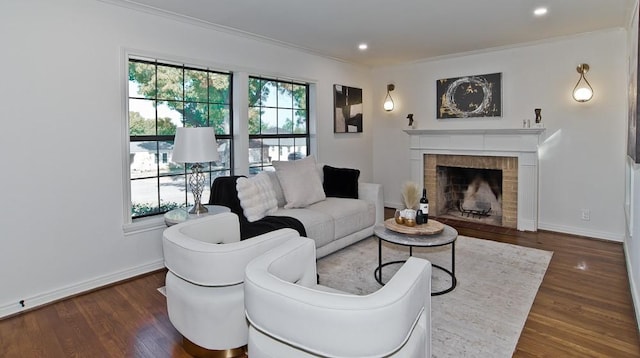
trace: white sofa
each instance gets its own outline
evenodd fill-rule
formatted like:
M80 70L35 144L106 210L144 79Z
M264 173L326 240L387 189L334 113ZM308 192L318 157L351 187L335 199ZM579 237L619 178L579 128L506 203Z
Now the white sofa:
M270 215L293 217L302 223L306 231L306 237L313 239L316 245L316 256L320 258L373 235L373 229L375 225L384 221L383 193L381 184L358 182L358 199L330 197L303 208L293 208L289 209L283 208L286 202L282 191L276 187L276 196L278 203L278 209ZM275 172L266 172L274 184L281 185ZM321 173L323 165L317 164L318 169Z
M373 235L373 226L383 221L383 209L382 188L380 184L366 183L359 183L358 194L358 199L327 197L326 199L303 208L286 209L280 205L273 216L287 216L296 218L305 226L306 236L314 240L316 244L316 256L320 258Z
M226 206L239 216L242 240L283 227L289 227L294 229L315 241L318 258L322 257L373 235L373 227L384 221L383 193L382 186L378 184L359 182L359 169L337 168L316 163L314 158L312 156L293 161L272 161L273 167L249 178L242 176L226 176L216 178L212 184L209 204Z

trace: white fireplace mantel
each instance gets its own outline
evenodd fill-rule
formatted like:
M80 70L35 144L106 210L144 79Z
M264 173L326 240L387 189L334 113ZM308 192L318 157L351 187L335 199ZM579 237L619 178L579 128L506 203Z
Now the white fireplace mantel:
M518 207L517 230L537 231L538 217L538 147L541 135L545 128L514 128L512 129L418 129L404 130L410 137L410 155L411 179L417 183L424 183L424 155L429 154L437 154L483 156L518 157Z

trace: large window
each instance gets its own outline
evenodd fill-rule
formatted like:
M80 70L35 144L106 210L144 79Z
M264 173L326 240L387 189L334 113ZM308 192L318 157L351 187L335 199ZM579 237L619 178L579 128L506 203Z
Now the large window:
M308 111L309 97L308 93L309 88L308 84L257 77L249 77L249 162L250 174L272 169L271 160L295 160L307 156L309 152L309 115Z
M192 127L213 126L215 130L220 158L218 162L202 163L207 180L207 188L202 195L203 202L208 201L210 184L215 177L232 174L232 100L231 95L232 75L203 68L196 68L174 63L165 63L155 60L130 58L128 64L128 78L129 139L130 147L129 151L131 214L132 218L136 218L163 213L176 207L193 205L193 197L190 193L186 178L190 169L171 160L176 127Z

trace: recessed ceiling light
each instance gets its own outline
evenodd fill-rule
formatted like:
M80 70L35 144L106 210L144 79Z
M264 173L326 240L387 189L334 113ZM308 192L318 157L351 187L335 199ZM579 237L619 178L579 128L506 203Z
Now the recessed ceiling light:
M541 8L536 8L534 11L534 15L538 16L542 16L546 14L548 11L549 10L545 7L539 7Z
M368 47L369 46L365 43L362 43L358 45L359 50L363 50L362 51L367 49Z

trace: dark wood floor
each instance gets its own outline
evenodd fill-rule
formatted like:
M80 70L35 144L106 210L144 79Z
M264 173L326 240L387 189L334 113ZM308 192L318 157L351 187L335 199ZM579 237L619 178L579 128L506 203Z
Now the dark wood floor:
M619 243L545 231L531 232L520 232L516 230L451 220L440 220L457 228L460 235L481 238L551 251L553 256L528 317L513 357L640 357L640 339L629 287L623 245Z
M622 244L544 231L533 233L456 221L442 220L457 228L459 234L553 251L553 257L535 300L514 354L515 357L640 357L640 342L630 294ZM133 280L72 298L0 321L0 357L189 357L180 346L180 337L168 320L165 299L156 289L164 284L164 272L156 272Z

